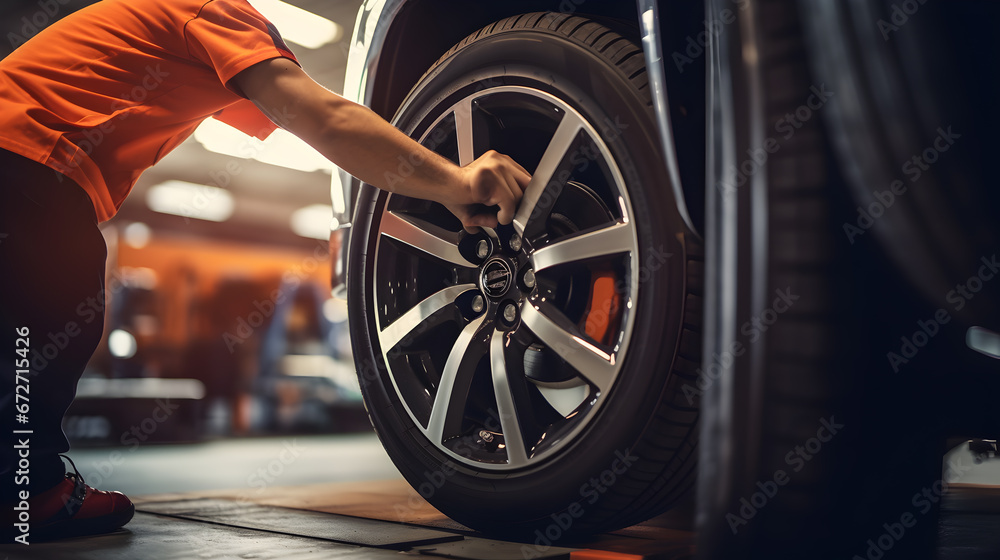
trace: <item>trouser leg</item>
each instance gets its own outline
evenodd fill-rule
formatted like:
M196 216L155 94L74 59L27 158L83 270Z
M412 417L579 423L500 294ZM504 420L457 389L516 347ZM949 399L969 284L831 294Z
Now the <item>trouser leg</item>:
M107 250L89 198L79 186L43 166L0 150L0 346L0 432L14 444L27 437L30 466L27 485L16 483L19 457L12 444L0 447L0 502L13 501L18 490L27 489L34 495L61 482L66 469L58 455L70 448L61 427L63 416L75 396L77 383L102 336L104 316L104 278ZM28 381L27 400L18 401L15 395L16 371L19 330L27 328L29 372L25 377ZM26 423L19 421L17 404L29 404ZM32 430L31 434L15 434L13 430Z

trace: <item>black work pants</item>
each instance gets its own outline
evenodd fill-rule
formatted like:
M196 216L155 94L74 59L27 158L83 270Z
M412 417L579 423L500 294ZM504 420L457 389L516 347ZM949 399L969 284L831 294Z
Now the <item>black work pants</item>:
M58 455L70 447L61 427L64 414L75 396L77 383L102 336L104 320L104 280L107 251L90 198L79 185L47 167L0 148L0 443L0 503L14 501L17 491L28 489L33 496L61 482L66 470ZM15 384L28 385L28 389L19 389L20 399L15 396ZM17 464L26 453L28 468ZM27 374L17 378L18 369L29 369ZM14 430L31 430L31 434L17 434ZM19 470L28 477L18 479ZM26 354L29 368L23 367Z

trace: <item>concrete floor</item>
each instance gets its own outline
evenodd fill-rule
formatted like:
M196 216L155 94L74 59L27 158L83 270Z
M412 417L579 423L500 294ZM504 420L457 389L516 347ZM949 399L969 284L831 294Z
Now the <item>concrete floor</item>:
M186 494L165 494L136 498L137 516L122 530L114 534L23 546L0 546L0 555L11 560L197 559L338 558L363 559L450 558L466 560L523 560L527 558L579 560L693 559L693 532L689 529L674 529L668 515L635 528L597 537L575 549L527 545L484 538L440 514L420 498L401 480L378 481L269 488L249 501L233 491L198 492Z
M372 433L347 435L241 439L186 445L144 445L131 449L75 449L69 454L88 482L101 488L121 490L137 503L137 516L121 531L110 535L23 546L0 546L1 560L140 559L206 559L409 558L525 559L524 545L482 538L437 512L404 482ZM694 538L685 513L669 528L652 524L622 534L597 537L594 545L611 551L645 550L659 558L690 558ZM532 548L528 558L587 558L588 551L552 548L543 551ZM642 554L618 556L625 559L646 557Z
M694 558L694 539L690 504L641 525L595 538L575 549L524 550L525 545L487 539L448 519L420 498L398 475L373 434L341 436L307 436L234 440L179 446L140 446L133 450L88 449L74 451L71 456L88 481L103 488L123 490L135 499L138 513L125 529L110 535L23 546L0 546L1 560L230 559L317 559L452 558L472 560L521 560L525 558L614 559L625 560ZM1000 473L1000 460L976 465L962 448L949 453L952 486L942 504L939 559L1000 558L1000 487L984 486Z
M376 559L401 558L397 553L301 537L164 517L150 514L138 513L125 530L110 535L61 541L57 543L34 544L19 550L8 545L2 554L11 560L133 560L252 559L261 560L272 559L305 560L334 558L339 559Z

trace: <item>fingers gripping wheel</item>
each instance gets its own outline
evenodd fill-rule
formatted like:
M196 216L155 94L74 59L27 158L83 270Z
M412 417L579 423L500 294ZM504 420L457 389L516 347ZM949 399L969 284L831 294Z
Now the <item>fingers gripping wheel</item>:
M460 219L466 230L473 234L480 227L496 228L499 223L510 224L516 207L516 201L520 199L530 178L528 172L508 156L489 150L474 161L463 165L466 190L462 191L467 199L451 201L445 205L451 213Z
M470 234L448 209L434 203L388 195L367 187L361 197L349 258L349 292L353 340L367 406L384 446L402 473L435 507L470 527L494 533L529 536L569 514L572 523L559 525L559 537L626 526L661 512L683 494L693 482L697 402L684 397L682 385L694 382L699 353L700 247L683 225L659 153L641 52L633 42L588 19L536 12L500 21L456 45L418 83L396 115L396 126L446 158L464 166L491 150L511 157L533 175L511 224Z

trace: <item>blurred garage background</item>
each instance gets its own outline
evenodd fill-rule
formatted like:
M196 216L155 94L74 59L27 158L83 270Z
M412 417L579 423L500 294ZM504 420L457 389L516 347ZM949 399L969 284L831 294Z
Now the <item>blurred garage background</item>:
M398 476L374 437L362 404L347 334L345 301L331 298L329 233L333 214L330 194L342 192L332 164L300 140L280 129L263 143L210 118L182 145L143 175L117 216L102 226L108 246L107 318L104 338L79 386L78 395L63 424L79 468L90 483L137 493L238 486L289 444L296 448L296 464L283 469L281 484L297 484L349 477L388 478ZM361 0L251 0L252 4L277 26L307 72L329 89L341 93L350 41ZM52 22L94 2L87 0L5 0L0 7L2 57ZM341 473L334 463L349 465Z

